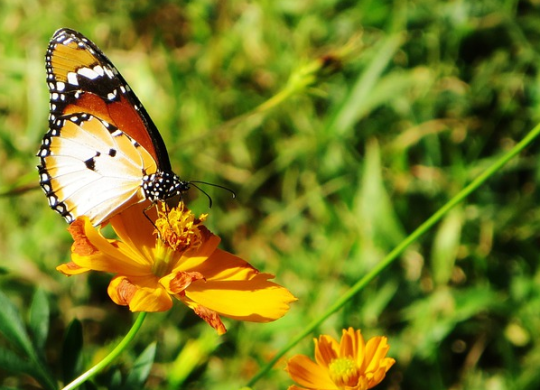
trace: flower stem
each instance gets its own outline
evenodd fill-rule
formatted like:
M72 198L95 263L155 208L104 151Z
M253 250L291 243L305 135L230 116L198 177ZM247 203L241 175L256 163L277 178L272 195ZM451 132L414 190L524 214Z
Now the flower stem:
M354 296L391 264L395 261L398 257L407 247L418 239L438 222L455 206L461 202L497 172L509 161L519 153L533 141L540 133L540 124L538 124L517 144L509 151L506 153L449 201L405 239L393 250L372 270L361 279L354 285L328 309L320 316L307 325L305 329L301 332L279 351L248 383L248 387L252 386L273 367L276 362L300 341L308 335L331 315L341 308Z
M74 389L101 371L113 361L127 346L132 340L142 325L146 316L147 312L141 312L136 319L128 333L126 335L118 345L101 361L63 388L62 390L69 390Z

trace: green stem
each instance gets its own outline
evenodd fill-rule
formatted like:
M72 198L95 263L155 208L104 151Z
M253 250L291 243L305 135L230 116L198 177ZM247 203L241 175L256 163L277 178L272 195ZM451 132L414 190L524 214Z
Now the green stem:
M83 374L67 385L61 390L69 390L74 389L79 386L87 380L101 371L113 361L127 346L132 340L142 325L147 313L145 312L141 312L136 319L130 330L119 344L101 361Z
M395 261L398 257L407 247L418 239L438 222L455 206L462 201L498 171L509 161L519 153L535 139L540 133L540 124L538 124L523 139L466 187L455 196L405 239L381 261L378 265L355 284L326 311L319 317L313 321L299 334L280 350L249 382L248 387L252 386L273 367L276 362L300 341L309 334L322 323L331 315L341 308L354 296L391 264Z

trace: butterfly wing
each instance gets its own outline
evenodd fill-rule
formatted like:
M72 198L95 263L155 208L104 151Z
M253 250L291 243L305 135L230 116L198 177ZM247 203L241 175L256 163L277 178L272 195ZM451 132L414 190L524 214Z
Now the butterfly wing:
M180 181L172 172L168 155L160 134L138 99L115 67L96 45L78 32L66 28L56 31L50 42L46 56L47 81L50 93L49 130L44 137L38 155L41 159L40 171L40 183L48 198L50 206L71 222L79 216L87 215L96 226L130 206L149 198L153 202L166 199L187 190L189 183Z
M50 206L71 222L78 216L87 215L94 225L99 225L110 216L117 213L134 204L142 201L146 198L141 185L141 178L145 175L155 173L157 168L153 157L139 143L117 128L103 120L88 114L79 113L57 119L58 130L48 133L44 139L40 155L42 163L40 170L40 182L48 197Z
M71 29L64 28L56 31L51 39L46 56L47 81L50 93L50 111L49 122L51 130L55 128L55 121L57 117L80 112L88 113L104 120L120 129L144 147L154 158L157 162L160 171L170 171L171 167L167 151L163 140L156 127L140 102L127 83L112 63L95 44L81 34Z

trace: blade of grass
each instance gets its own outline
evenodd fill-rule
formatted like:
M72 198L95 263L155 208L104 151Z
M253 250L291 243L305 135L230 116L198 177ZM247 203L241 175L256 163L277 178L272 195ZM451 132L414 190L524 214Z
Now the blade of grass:
M417 240L437 223L454 207L462 201L502 168L506 164L526 147L540 134L540 123L517 144L508 152L506 153L449 201L444 205L426 221L407 237L376 266L353 286L325 312L306 326L300 333L287 344L248 382L247 386L251 387L263 376L270 370L279 359L300 341L309 334L329 317L341 308L354 296L398 258L399 255L410 245Z

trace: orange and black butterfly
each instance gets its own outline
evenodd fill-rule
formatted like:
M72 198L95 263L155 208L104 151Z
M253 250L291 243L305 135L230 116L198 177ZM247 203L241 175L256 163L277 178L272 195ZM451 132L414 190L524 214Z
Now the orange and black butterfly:
M148 114L129 86L111 62L95 44L78 32L65 28L56 31L50 41L46 55L47 81L50 93L49 130L44 137L38 155L41 161L39 167L40 183L48 198L50 207L58 212L70 223L80 216L87 215L95 226L105 222L114 215L137 203L147 200L151 202L163 201L181 194L189 189L190 183L182 180L172 172L168 154L163 140Z

